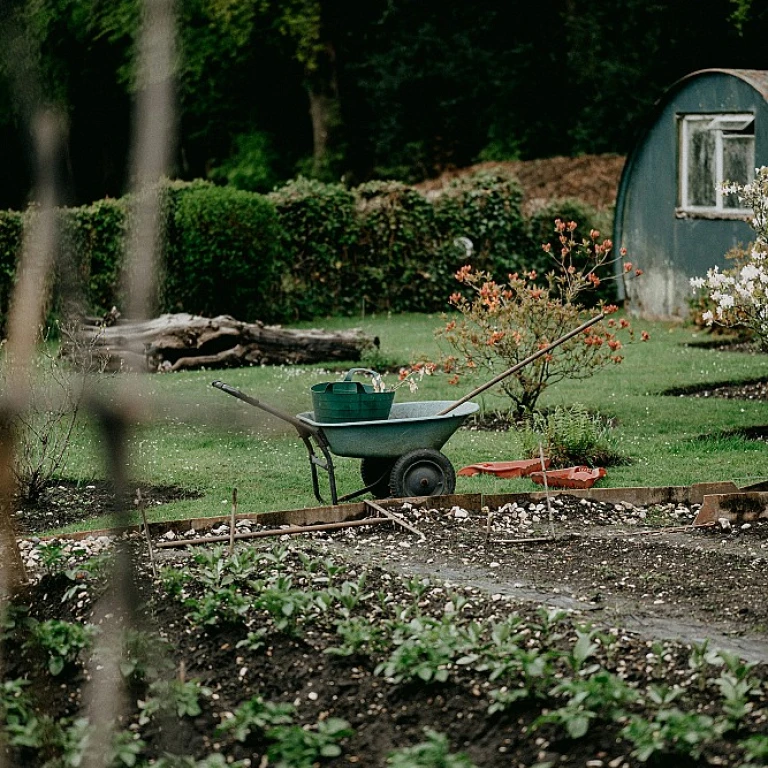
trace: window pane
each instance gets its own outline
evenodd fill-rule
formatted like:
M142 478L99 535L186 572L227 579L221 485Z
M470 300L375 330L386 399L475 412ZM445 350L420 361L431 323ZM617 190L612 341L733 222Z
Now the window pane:
M688 191L688 199L685 203L692 206L715 206L716 202L715 153L715 132L707 130L707 122L703 120L687 121L688 151L687 169Z
M723 135L723 180L744 185L752 181L755 166L754 157L754 136L748 135ZM741 208L744 204L739 202L738 197L734 194L723 197L723 205L727 208Z

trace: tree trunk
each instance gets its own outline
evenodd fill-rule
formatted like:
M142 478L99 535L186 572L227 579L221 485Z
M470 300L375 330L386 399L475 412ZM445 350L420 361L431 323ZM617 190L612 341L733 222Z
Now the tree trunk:
M313 174L319 178L329 169L329 153L334 143L334 133L340 122L340 114L335 49L330 43L326 43L322 54L318 55L315 70L306 73L306 78L313 135Z
M377 342L357 329L333 333L317 329L289 330L260 323L250 324L238 321L227 315L209 318L182 313L163 315L147 322L117 324L109 327L85 326L76 341L65 344L65 355L80 362L94 355L106 361L107 370L118 370L127 367L155 372L167 372L185 369L233 367L260 364L306 364L329 361L358 361L363 351Z

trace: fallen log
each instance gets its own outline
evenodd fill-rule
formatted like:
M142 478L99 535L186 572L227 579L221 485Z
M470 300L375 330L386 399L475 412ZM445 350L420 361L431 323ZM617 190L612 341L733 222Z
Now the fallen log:
M330 333L320 329L294 330L261 323L245 323L227 315L210 318L182 313L164 315L145 322L118 322L110 326L99 324L84 325L75 341L65 345L64 353L76 361L86 349L89 355L97 355L105 361L107 370L118 370L126 367L154 372L167 372L200 368L217 368L269 364L306 364L328 361L358 361L364 351L379 342L357 329Z

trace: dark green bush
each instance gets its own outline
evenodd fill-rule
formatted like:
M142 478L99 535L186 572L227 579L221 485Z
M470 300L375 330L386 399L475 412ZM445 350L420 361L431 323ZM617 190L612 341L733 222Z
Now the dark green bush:
M511 271L545 270L546 258L540 244L551 241L560 250L554 234L554 218L578 221L577 237L586 236L599 220L595 210L577 200L556 201L538 210L528 223L521 212L522 192L516 180L503 174L483 172L459 178L433 197L398 182L370 182L350 191L341 185L298 178L266 196L214 185L205 181L164 183L161 195L164 257L160 277L160 304L163 311L184 311L206 315L230 314L242 320L288 321L359 312L442 311L456 288L454 273L467 262L502 279ZM122 197L60 212L62 256L55 282L60 286L66 281L80 291L79 310L101 315L114 305L121 308L121 274L131 200ZM0 211L0 326L5 323L15 264L21 248L25 214ZM613 283L602 288L603 298L613 300ZM51 310L62 314L60 300L54 292ZM458 239L473 243L470 254Z
M456 237L465 237L472 241L473 252L469 260L474 268L487 271L499 279L504 279L507 273L535 268L539 254L533 252L528 234L528 225L522 212L523 191L514 177L498 173L479 172L456 179L436 199L434 203L438 225L443 237L443 248L451 247ZM468 260L464 259L457 267Z
M433 206L424 196L414 189L398 182L370 182L355 188L360 235L352 253L352 267L358 280L355 298L367 307L381 311L429 311L444 305L446 298L443 289L445 278L440 261L437 256L441 239L436 223Z
M268 198L275 206L281 224L280 257L284 265L281 281L280 299L285 319L310 319L316 317L357 311L359 307L355 296L356 276L349 251L359 237L354 195L340 184L328 184L300 177L271 193Z
M0 211L0 332L4 333L6 325L11 294L13 287L16 262L21 253L23 235L24 217L22 213L14 211Z
M127 223L126 199L104 199L87 206L62 209L60 215L62 249L64 258L60 260L61 268L58 280L70 280L69 293L78 290L86 312L100 315L121 304L120 278L123 261Z
M550 243L553 254L559 254L562 246L555 231L554 221L558 218L565 222L574 221L578 225L572 236L577 242L590 238L590 231L594 229L601 230L601 217L594 207L578 199L557 199L549 202L530 216L531 239L538 252L542 253L541 244ZM598 275L604 282L591 294L589 303L593 305L601 300L613 303L616 299L616 285L613 279L613 266L606 266ZM544 261L540 271L550 271L554 265L551 259ZM601 235L601 240L611 235L607 228ZM577 264L577 268L584 266Z
M197 182L187 185L171 184L168 191L168 222L165 251L163 305L166 312L184 311L210 316L230 314L246 322L261 320L271 321L279 317L280 311L274 300L279 273L277 258L279 253L280 227L274 206L266 197L204 182Z

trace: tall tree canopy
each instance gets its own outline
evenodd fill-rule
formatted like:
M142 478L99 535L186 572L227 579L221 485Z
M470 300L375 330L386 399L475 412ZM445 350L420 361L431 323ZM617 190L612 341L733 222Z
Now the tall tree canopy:
M260 191L298 173L357 182L374 177L393 177L412 181L479 160L599 152L626 152L650 107L674 80L693 70L709 67L765 68L763 45L768 29L768 14L758 0L556 0L547 3L445 0L178 0L178 69L179 135L176 174L182 178L207 177ZM124 193L133 82L133 54L141 0L7 0L0 7L4 57L0 64L0 151L4 170L0 207L21 207L28 197L25 113L32 98L59 104L69 117L68 173L70 201L81 202Z

